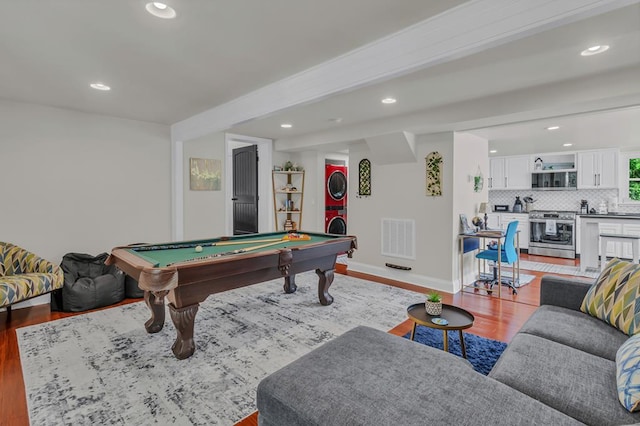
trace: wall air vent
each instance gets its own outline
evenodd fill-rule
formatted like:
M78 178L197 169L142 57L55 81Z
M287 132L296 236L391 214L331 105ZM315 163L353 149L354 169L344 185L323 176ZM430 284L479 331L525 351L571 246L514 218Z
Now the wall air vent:
M382 241L381 254L384 256L409 259L415 259L415 221L411 219L400 219L382 218Z

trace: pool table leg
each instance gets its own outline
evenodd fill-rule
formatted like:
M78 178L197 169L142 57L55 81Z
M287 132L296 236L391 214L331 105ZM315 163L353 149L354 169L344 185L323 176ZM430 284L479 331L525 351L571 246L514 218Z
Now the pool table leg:
M148 333L156 333L162 330L165 320L165 312L164 297L167 292L160 292L160 294L156 294L150 291L144 291L144 299L146 304L151 312L151 318L145 322L145 328Z
M169 306L170 315L177 331L177 336L172 348L174 355L179 359L185 359L191 356L195 351L195 343L193 338L194 328L194 320L199 307L198 303L177 309L171 302Z
M319 299L321 304L326 306L332 304L334 300L328 291L334 279L334 269L330 269L325 271L321 271L320 269L316 269L316 273L319 277L318 288L318 293Z
M297 287L295 283L295 275L289 275L291 276L286 276L284 279L284 286L283 288L285 293L289 294L294 293L297 289Z

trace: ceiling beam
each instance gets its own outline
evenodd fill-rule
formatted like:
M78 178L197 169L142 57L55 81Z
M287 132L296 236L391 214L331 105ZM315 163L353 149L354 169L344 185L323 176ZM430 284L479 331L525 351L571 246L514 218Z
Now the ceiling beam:
M172 125L171 136L173 141L186 141L212 133L226 130L235 125L289 108L322 99L335 94L380 82L432 66L476 53L520 38L636 3L640 0L472 0L459 6L321 64L266 86Z

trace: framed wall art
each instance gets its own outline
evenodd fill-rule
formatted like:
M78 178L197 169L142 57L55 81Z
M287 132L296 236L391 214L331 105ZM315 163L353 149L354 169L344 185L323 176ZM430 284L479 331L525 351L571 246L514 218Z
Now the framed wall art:
M190 158L190 190L207 191L221 191L221 175L222 171L221 164L221 160L215 159Z
M426 196L442 196L442 167L443 159L441 154L437 152L432 152L425 157L426 167Z

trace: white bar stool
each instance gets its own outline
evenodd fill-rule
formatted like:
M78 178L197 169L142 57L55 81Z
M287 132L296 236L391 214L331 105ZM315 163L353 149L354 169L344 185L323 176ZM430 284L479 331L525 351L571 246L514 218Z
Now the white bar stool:
M608 242L627 242L631 243L632 247L632 259L633 263L639 263L640 249L640 236L632 235L612 234L608 234L604 233L600 235L601 269L605 268L607 258L606 251Z

